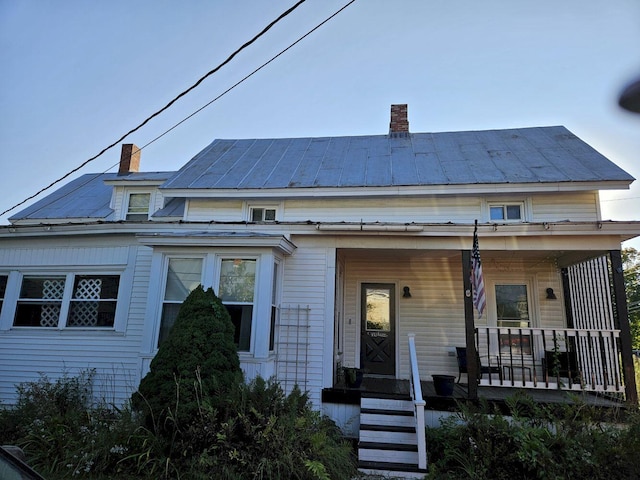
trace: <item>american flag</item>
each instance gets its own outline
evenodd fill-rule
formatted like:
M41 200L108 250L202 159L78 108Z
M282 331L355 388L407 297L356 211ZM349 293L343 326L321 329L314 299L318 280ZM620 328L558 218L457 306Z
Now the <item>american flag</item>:
M481 317L486 306L486 299L483 274L482 269L477 232L477 221L476 219L474 231L471 267L471 279L473 294L473 304Z

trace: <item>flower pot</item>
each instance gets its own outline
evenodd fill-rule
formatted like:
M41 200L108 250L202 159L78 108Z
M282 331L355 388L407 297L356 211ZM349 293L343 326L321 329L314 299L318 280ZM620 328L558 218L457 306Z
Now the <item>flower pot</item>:
M363 380L363 371L359 369L351 368L347 367L344 368L345 380L347 387L352 388L359 388Z
M437 395L444 396L451 396L453 393L455 378L455 376L447 375L432 375L433 380L435 389Z

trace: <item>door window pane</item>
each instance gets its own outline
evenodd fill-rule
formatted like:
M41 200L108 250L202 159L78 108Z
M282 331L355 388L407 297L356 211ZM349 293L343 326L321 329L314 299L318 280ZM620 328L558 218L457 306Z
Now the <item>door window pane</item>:
M388 289L374 288L366 288L366 329L369 331L390 331L391 327L390 310L390 292Z

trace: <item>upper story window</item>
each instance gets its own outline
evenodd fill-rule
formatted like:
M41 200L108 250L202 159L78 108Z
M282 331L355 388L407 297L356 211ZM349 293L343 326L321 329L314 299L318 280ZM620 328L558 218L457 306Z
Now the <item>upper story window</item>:
M130 193L128 197L128 203L126 216L126 220L137 221L148 220L150 209L150 201L151 197L150 193Z
M162 307L162 312L159 336L158 339L158 346L165 340L176 319L182 303L193 290L201 283L203 258L168 258L165 292Z
M255 222L276 222L276 207L250 207L250 221Z
M522 203L502 203L500 204L489 204L489 215L491 221L524 221L524 208Z
M14 320L14 326L21 327L52 327L56 328L73 327L95 327L114 328L120 275L84 275L66 274L68 275L28 276L23 277Z
M229 313L235 328L234 340L238 346L239 351L250 351L254 298L256 279L256 267L257 261L253 259L223 259L221 263L219 290L219 296Z

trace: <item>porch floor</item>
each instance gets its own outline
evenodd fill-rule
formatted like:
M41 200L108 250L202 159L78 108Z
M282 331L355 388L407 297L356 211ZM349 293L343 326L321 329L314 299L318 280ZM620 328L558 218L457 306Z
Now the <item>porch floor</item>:
M478 397L501 404L509 397L514 395L516 391L523 391L537 403L550 404L572 404L577 399L587 405L609 408L619 408L625 406L624 401L590 392L583 392L556 390L530 389L504 387L478 386ZM334 387L323 391L323 400L332 403L358 403L361 396L373 395L387 397L410 398L409 387L409 380L373 377L365 377L359 388ZM429 381L422 381L421 386L427 409L438 410L456 410L456 401L468 399L468 385L464 383L455 384L452 396L441 396L436 393L433 382Z

